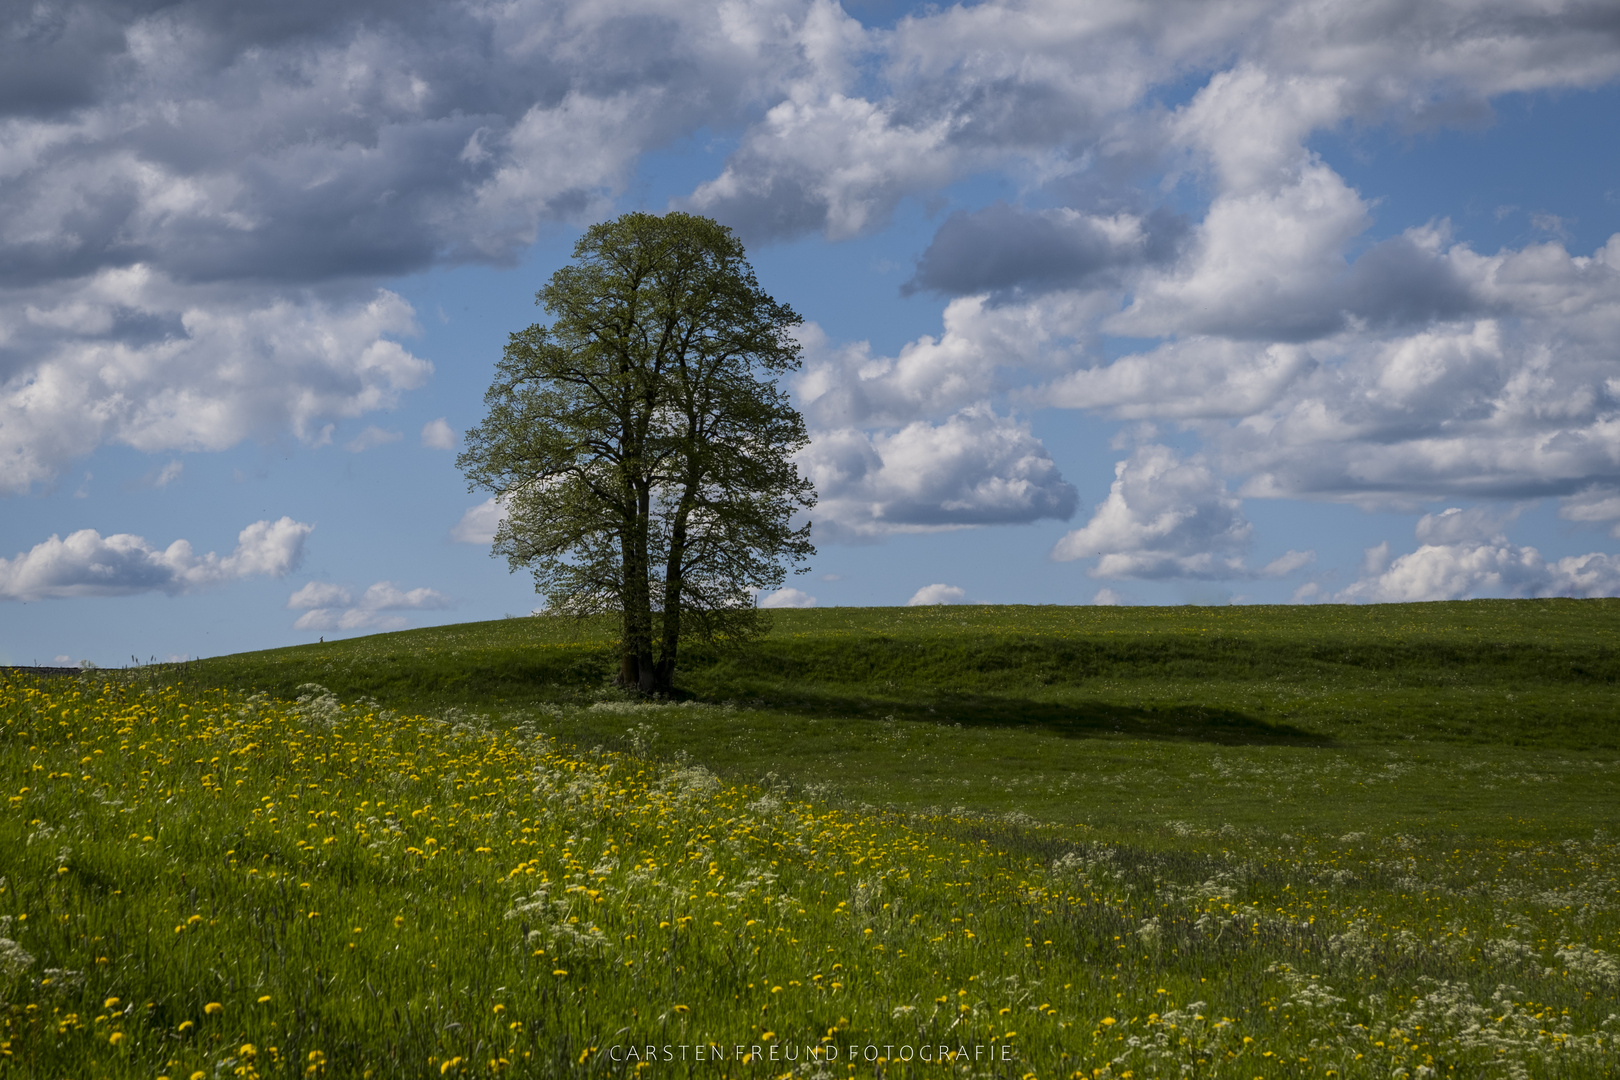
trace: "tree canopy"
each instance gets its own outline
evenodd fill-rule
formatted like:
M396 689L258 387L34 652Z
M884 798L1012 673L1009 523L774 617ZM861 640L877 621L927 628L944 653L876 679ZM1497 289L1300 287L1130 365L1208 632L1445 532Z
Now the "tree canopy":
M693 215L632 213L590 228L574 247L574 262L555 273L536 298L553 320L512 334L487 395L487 418L469 432L458 462L472 487L492 490L507 512L494 537L494 553L530 570L550 612L577 615L617 613L622 621L620 684L649 693L670 691L682 637L747 636L761 628L754 595L782 584L787 569L813 556L808 523L794 527L793 514L815 505L814 489L792 458L807 442L804 423L776 379L799 366L798 314L762 291L735 235L713 220Z

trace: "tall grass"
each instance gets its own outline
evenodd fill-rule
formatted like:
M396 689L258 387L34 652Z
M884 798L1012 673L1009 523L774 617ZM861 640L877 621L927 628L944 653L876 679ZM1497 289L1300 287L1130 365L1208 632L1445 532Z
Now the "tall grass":
M650 737L698 715L722 727L741 711L707 703L558 702L485 717L451 709L429 717L297 686L294 700L93 676L0 682L0 876L0 1073L46 1077L594 1075L1169 1077L1613 1076L1620 1033L1616 842L1604 834L1543 841L1402 833L1304 833L1192 819L1141 823L1131 832L1040 824L1020 814L912 813L834 805L775 784L737 784L685 760L649 760ZM625 723L626 751L571 749L550 735L597 718Z

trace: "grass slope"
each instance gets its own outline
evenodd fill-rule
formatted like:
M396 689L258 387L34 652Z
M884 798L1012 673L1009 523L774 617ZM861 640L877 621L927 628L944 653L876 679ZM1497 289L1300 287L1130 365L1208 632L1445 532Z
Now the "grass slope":
M942 607L918 609L837 609L777 612L773 633L740 649L689 648L678 680L686 691L704 699L744 700L814 712L908 711L917 718L945 702L963 723L1044 725L1078 734L1093 730L1248 741L1256 738L1377 739L1391 736L1582 749L1620 745L1612 704L1620 675L1620 601L1544 600L1401 605L1180 608ZM601 687L611 666L611 624L531 618L427 629L215 659L195 665L197 677L211 682L292 692L300 682L319 681L340 693L366 694L382 701L486 707L548 700Z
M945 607L922 609L839 609L777 612L772 634L742 649L691 649L679 685L693 699L735 707L671 713L655 722L588 710L550 721L550 731L577 743L682 754L728 776L754 780L768 774L826 795L897 807L1021 811L1046 820L1108 826L1171 818L1287 828L1488 828L1528 835L1620 825L1620 716L1620 601L1546 600L1407 605L1180 608ZM196 682L295 697L301 684L320 683L347 701L366 696L388 706L515 715L538 707L610 697L612 625L526 618L404 632L201 661L188 672Z

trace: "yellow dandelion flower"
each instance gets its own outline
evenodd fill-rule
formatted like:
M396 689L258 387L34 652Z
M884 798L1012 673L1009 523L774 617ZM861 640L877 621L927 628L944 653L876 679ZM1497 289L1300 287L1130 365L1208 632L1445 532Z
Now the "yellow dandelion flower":
M215 1002L209 1002L204 1007L204 1012L208 1015L215 1015L222 1012L223 1008L222 1004Z

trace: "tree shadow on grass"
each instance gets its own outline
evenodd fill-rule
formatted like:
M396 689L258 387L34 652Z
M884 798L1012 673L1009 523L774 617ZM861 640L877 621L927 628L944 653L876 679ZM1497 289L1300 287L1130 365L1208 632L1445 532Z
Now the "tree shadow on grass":
M1041 701L1019 695L900 689L894 696L866 694L838 685L728 678L717 680L700 671L687 675L674 698L720 701L813 717L852 717L963 725L968 728L1039 729L1068 739L1117 737L1226 744L1333 745L1333 739L1292 725L1267 721L1236 710L1195 704L1168 703L1144 707L1094 700L1061 702ZM479 708L571 698L607 686L612 650L592 648L478 653L453 657L400 656L359 666L352 663L237 663L230 670L210 671L206 660L192 676L200 681L271 692L292 699L301 684L316 680L345 700L368 695L391 707L418 709L455 705Z
M765 691L751 703L762 707L811 715L855 716L927 723L958 724L966 728L1035 729L1072 739L1114 737L1243 745L1266 744L1325 746L1336 744L1331 737L1288 724L1267 721L1236 710L1193 704L1165 704L1145 708L1101 701L1055 703L1014 696L943 693L904 701L846 694L819 687L798 689L793 694Z

